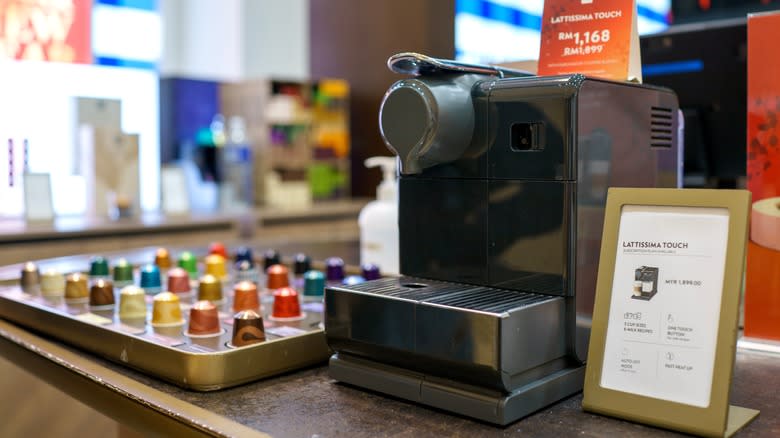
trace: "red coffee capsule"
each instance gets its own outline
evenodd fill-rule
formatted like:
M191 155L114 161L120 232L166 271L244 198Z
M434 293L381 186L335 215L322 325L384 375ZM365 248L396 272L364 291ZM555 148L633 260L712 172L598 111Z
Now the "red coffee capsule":
M284 287L274 291L274 299L272 315L273 318L298 318L302 316L298 294L293 288L288 287Z
M213 242L209 247L209 254L216 254L220 255L224 258L226 259L228 258L227 251L224 245L220 242Z

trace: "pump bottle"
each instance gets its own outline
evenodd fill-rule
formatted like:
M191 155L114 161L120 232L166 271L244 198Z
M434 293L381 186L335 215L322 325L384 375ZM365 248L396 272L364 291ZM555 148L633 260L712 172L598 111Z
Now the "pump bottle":
M399 242L398 219L398 206L396 172L396 157L369 157L364 163L367 168L381 167L383 174L383 180L377 188L377 199L368 203L361 211L358 219L360 230L360 264L371 263L377 264L383 274L399 275Z

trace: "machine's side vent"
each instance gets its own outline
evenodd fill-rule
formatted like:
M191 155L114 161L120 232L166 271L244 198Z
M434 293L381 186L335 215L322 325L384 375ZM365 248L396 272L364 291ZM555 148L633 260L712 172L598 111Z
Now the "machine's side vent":
M651 124L651 137L650 141L651 147L656 147L671 148L673 139L673 113L671 108L659 107L653 106L651 109L650 126Z

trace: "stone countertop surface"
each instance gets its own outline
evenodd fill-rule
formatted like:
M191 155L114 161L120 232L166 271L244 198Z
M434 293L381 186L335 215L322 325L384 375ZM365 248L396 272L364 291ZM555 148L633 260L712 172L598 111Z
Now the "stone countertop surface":
M566 437L573 436L596 437L612 436L629 437L680 436L677 433L585 412L581 408L582 394L572 396L505 427L496 426L337 382L329 377L326 364L214 392L196 392L184 389L0 320L0 355L15 355L46 364L39 376L42 380L66 368L66 381L84 377L90 386L79 384L71 395L80 399L79 391L107 391L116 395L115 399L132 398L134 415L142 416L152 412L173 418L179 422L192 424L212 435L247 435L220 431L256 431L284 437L389 436L511 436ZM737 435L746 437L780 437L780 354L761 353L738 347L730 404L760 410L761 414ZM349 264L357 261L357 245L353 240L337 244L330 242L321 244L290 242L279 248L285 255L306 250L315 260L339 253ZM82 256L57 261L83 265L88 259ZM139 249L135 257L146 260L153 248ZM16 363L23 368L27 363Z
M585 412L581 408L582 394L577 394L505 427L491 425L435 409L392 398L337 382L328 376L326 365L211 393L200 393L184 390L149 377L111 364L105 365L172 396L273 436L309 437L364 436L380 437L453 436L528 436L560 438L566 436L598 437L611 436L631 437L680 436L677 433ZM746 437L780 436L780 398L776 390L780 387L780 357L759 353L740 351L737 358L731 404L761 410L760 416L737 435Z
M137 405L139 410L162 411L178 420L209 427L209 418L194 418L192 412L205 412L229 423L236 423L236 428L283 437L331 437L344 436L397 437L438 436L471 437L475 436L596 437L612 436L629 437L682 436L677 433L585 412L581 408L582 394L572 396L505 427L496 426L340 383L330 378L326 364L214 392L197 392L186 390L147 375L54 341L36 342L20 342L6 330L0 330L0 338L44 357L54 366L67 366L75 374L88 376L92 382L128 397L133 397L133 387L142 388L148 399ZM780 356L740 349L737 354L731 404L761 410L760 416L737 435L745 437L767 437L780 436L780 398L777 391L780 383ZM120 375L132 384L117 384L115 379L105 378L109 374ZM164 406L155 406L156 401L163 397L174 401ZM218 426L210 432L221 437ZM67 360L63 360L63 351L69 354Z

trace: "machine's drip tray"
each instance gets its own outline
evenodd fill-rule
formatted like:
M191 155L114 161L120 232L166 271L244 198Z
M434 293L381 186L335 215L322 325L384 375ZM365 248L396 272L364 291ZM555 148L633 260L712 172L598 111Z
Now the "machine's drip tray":
M550 296L516 291L429 280L409 277L387 278L355 285L349 287L350 291L358 293L378 295L428 304L450 307L460 309L499 314L515 309L556 299Z
M355 285L330 286L326 290L326 335L330 346L337 353L345 353L429 376L434 376L483 388L510 393L534 380L567 367L566 339L568 327L565 322L565 299L561 297L412 277L381 279Z
M410 277L380 279L356 285L328 287L326 291L326 334L329 343L336 353L331 357L329 371L332 377L340 381L498 424L507 424L580 390L584 376L584 365L566 359L565 299L561 297Z

